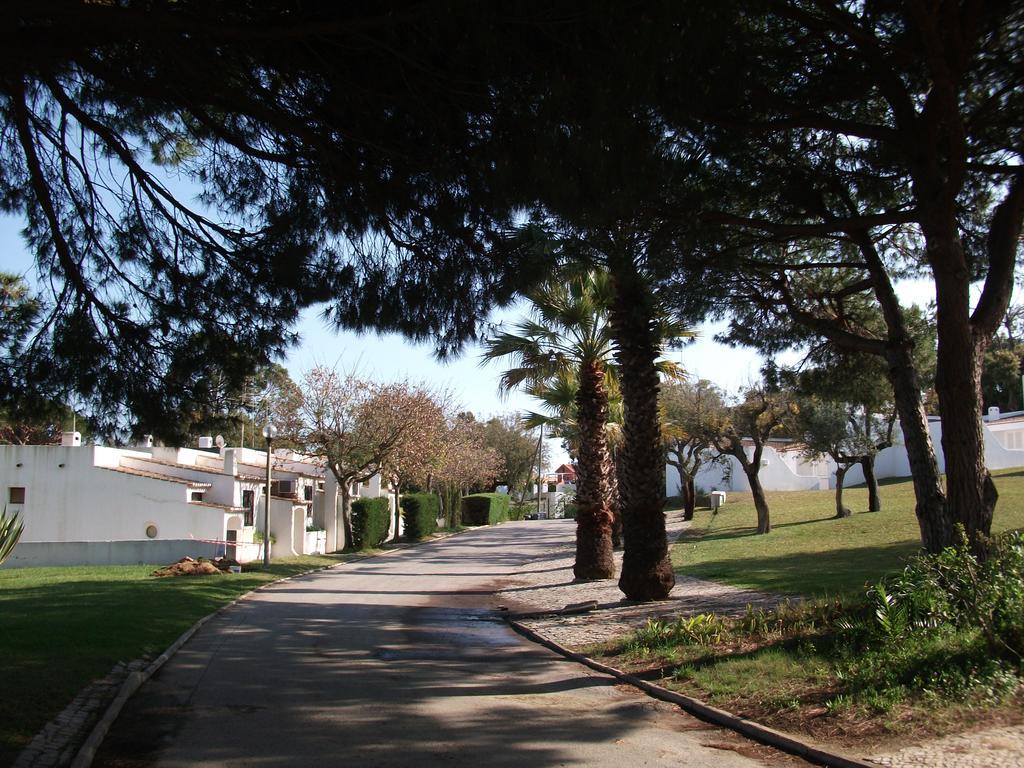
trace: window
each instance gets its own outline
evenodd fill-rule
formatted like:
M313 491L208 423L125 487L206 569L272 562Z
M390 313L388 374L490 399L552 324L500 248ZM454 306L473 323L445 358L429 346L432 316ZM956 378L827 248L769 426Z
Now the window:
M296 492L295 481L289 479L287 480L273 480L271 486L273 496L286 497L294 496Z
M9 487L9 504L25 504L25 487Z
M313 500L313 487L308 484L304 486L304 500L308 502Z
M191 501L196 502L202 502L204 499L204 491L191 491Z
M242 505L245 509L244 514L244 519L243 524L246 526L253 526L255 517L255 492L250 489L242 491Z
M146 537L152 539L157 538L158 532L157 526L153 524L148 524L145 530Z

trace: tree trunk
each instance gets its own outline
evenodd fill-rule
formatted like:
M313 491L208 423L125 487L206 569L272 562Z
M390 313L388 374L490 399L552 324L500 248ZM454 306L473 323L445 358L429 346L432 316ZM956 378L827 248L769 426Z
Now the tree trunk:
M395 529L394 541L398 542L401 530L400 524L401 518L401 514L400 499L401 495L400 488L400 481L396 478L394 482L395 488L395 514L394 519Z
M960 248L959 262L963 262L962 269L945 269L933 266L936 285L938 346L937 351L936 388L943 427L942 443L945 460L947 521L950 528L961 524L972 547L980 550L982 540L989 535L998 494L985 463L984 437L981 419L981 389L980 382L982 362L988 339L976 339L971 327L969 312L969 272ZM940 544L947 546L956 545L955 533ZM925 545L931 551L942 549L938 542ZM928 247L931 252L934 243L929 242Z
M351 516L351 504L350 481L339 482L342 498L342 522L344 538L344 548L351 547L353 542L353 532Z
M695 482L692 475L687 475L682 484L682 490L684 515L683 519L687 521L692 521L694 517L696 501Z
M929 552L940 552L953 538L954 529L946 513L946 499L921 397L921 388L908 342L890 348L887 357L890 380L893 386L895 403L908 457L915 494L915 512L921 533L922 546Z
M878 482L874 469L875 459L875 455L871 454L861 458L860 463L869 495L868 506L868 512L877 512L881 511L881 503Z
M604 368L598 363L593 362L582 366L579 376L579 386L576 396L577 421L580 434L577 474L576 557L573 572L577 580L614 578L615 567L612 552L612 516L608 504L608 472L610 459L607 441L608 396L604 386Z
M609 466L606 470L607 476L607 487L609 508L612 514L612 525L611 538L613 549L617 550L623 548L623 531L621 511L619 496L618 461L613 452L610 452Z
M665 466L658 407L659 377L655 365L661 347L654 323L654 302L648 286L638 273L631 256L610 253L610 267L615 295L611 316L625 415L624 442L621 454L620 493L625 549L619 586L628 599L646 601L666 598L674 585L674 575L668 552L664 514Z
M835 495L836 513L835 517L840 519L851 517L852 513L850 509L844 506L842 498L843 494L845 477L849 469L849 465L842 465L838 464L835 473L836 480Z
M757 516L757 534L765 534L771 531L769 508L764 491L759 479L760 462L756 464L751 464L749 470L745 467L745 473L750 485Z

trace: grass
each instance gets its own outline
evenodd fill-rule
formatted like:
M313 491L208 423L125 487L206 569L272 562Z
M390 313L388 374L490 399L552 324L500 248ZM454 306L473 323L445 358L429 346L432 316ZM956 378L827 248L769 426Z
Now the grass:
M908 557L920 550L920 535L914 511L913 489L910 480L884 481L881 488L882 512L867 513L867 490L862 486L846 490L843 502L855 512L851 518L834 519L834 491L767 492L773 531L760 537L754 531L756 516L750 493L729 493L727 504L714 517L709 510L697 510L694 524L672 548L672 561L677 573L753 589L789 595L857 597L863 595L865 584L873 583L887 573L900 569ZM994 518L993 533L1024 527L1024 471L1004 470L994 474L1000 497Z
M730 493L727 505L716 515L699 509L694 524L671 550L676 573L796 597L772 612L753 611L735 620L707 614L653 622L629 637L586 652L607 658L610 663L760 722L866 752L881 751L897 743L963 729L975 724L1019 723L1024 717L1024 681L1019 651L997 653L1000 647L989 642L980 627L962 619L934 618L918 625L906 618L898 631L884 628L877 590L868 599L867 588L888 574L900 572L921 547L910 480L883 483L881 513L867 513L867 491L862 486L848 490L843 500L855 513L847 519L834 519L834 491L768 493L773 531L761 537L754 532L756 516L750 494ZM992 533L1024 528L1024 471L1006 470L994 474L1000 494ZM1022 608L1018 562L1004 567L1009 580L986 576L984 585L1003 590L1014 612ZM982 599L975 586L968 590L971 605ZM891 613L911 605L905 597ZM922 560L912 566L919 574Z
M887 640L871 630L869 609L845 607L837 601L782 606L777 612L751 611L736 620L707 615L655 621L620 641L584 650L589 655L603 658L607 663L755 721L864 754L888 751L911 741L956 732L981 723L988 727L1022 722L1024 688L1017 663L994 657L977 629L954 629L948 626L909 630L899 637Z
M157 566L89 566L54 568L27 568L0 570L0 674L5 694L0 699L0 766L12 763L19 750L88 683L107 674L117 662L156 656L197 620L252 589L275 580L351 559L353 554L280 558L268 568L246 566L242 574L198 577L154 578L149 575Z

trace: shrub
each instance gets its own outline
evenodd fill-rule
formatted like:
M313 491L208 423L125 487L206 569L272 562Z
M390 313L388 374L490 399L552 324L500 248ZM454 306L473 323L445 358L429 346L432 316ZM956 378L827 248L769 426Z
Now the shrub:
M1024 534L1011 532L992 540L987 558L980 559L971 553L962 539L960 547L949 548L936 555L920 555L912 559L903 571L869 590L868 599L875 610L876 630L888 640L897 640L916 628L930 629L944 625L960 630L973 629L982 632L991 653L1019 662L1024 655Z
M404 534L407 539L418 540L430 535L436 531L439 511L439 497L432 493L416 493L402 496L400 503L404 525Z
M563 507L562 511L563 513L563 517L567 519L576 519L578 509L577 505L573 502L566 502Z
M522 521L529 512L530 505L522 502L513 502L510 504L508 516L510 521Z
M494 525L509 520L510 498L507 494L499 493L482 493L466 496L461 499L461 517L463 524L472 526L487 525Z
M355 500L352 504L352 510L353 548L358 550L374 548L379 546L387 539L390 529L390 500L387 496L376 498L362 498Z

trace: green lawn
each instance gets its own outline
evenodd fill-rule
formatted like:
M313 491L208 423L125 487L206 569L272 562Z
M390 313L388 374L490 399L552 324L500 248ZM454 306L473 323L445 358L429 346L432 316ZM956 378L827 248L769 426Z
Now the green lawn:
M4 694L0 699L0 765L7 765L42 726L68 704L78 691L91 681L107 674L117 662L158 655L195 621L250 590L274 580L350 559L352 554L282 558L266 569L247 567L243 574L199 577L153 578L149 576L156 566L92 566L57 568L28 568L0 570L0 677Z
M756 513L749 493L728 493L728 502L715 517L707 510L697 510L694 526L672 547L672 560L677 573L755 589L793 595L854 597L862 595L865 583L873 583L886 573L899 569L907 557L919 549L920 539L914 509L913 489L910 480L884 482L881 489L883 512L867 513L867 490L863 487L851 488L844 495L844 503L855 512L850 519L834 519L834 491L768 492L773 532L761 536L755 535ZM1024 527L1024 470L1008 470L995 473L1000 497L994 520L993 532Z

